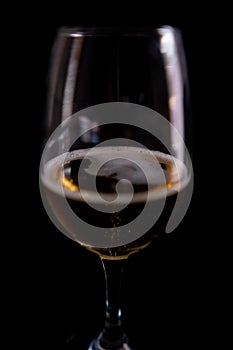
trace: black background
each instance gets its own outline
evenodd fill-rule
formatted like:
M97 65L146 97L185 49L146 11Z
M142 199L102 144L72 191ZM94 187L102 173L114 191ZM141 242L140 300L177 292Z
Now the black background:
M205 38L211 33L207 20L202 11L196 11L191 4L184 8L142 8L134 4L135 8L123 11L123 5L110 4L101 8L85 7L77 3L60 5L50 9L32 5L12 31L16 33L16 38L12 35L13 60L22 78L17 79L15 91L20 102L12 105L12 110L20 111L13 132L17 134L14 149L26 153L26 160L17 159L17 168L21 170L19 176L14 172L14 183L20 180L23 185L18 191L20 200L16 206L21 213L17 222L17 236L14 244L10 244L10 250L15 262L12 271L9 306L14 305L9 314L13 336L7 342L13 341L32 348L43 347L86 350L91 339L100 332L104 318L104 304L105 300L104 279L101 263L98 257L82 248L58 232L47 216L40 198L38 180L38 172L41 147L41 124L45 112L47 79L51 49L57 29L62 26L86 25L90 26L107 25L157 25L169 24L181 29L186 53L190 83L193 120L195 184L193 199L187 214L175 232L165 239L158 240L147 249L130 257L126 265L122 303L125 327L137 350L172 347L188 348L208 342L209 334L213 338L218 337L205 325L214 323L217 305L213 310L213 291L221 279L217 277L216 270L219 259L212 252L211 228L201 205L208 207L208 189L203 196L207 174L200 176L206 163L201 151L206 144L206 113L209 112L206 106L206 88L208 80L208 57L205 53L211 51L211 43ZM20 338L16 337L16 330L20 330ZM206 36L201 35L204 24ZM10 228L14 223L9 220L8 224Z

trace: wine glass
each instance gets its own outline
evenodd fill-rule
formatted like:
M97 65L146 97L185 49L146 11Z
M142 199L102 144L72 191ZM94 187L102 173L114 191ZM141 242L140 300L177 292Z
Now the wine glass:
M40 190L44 206L50 218L60 231L82 246L98 255L102 262L105 274L106 286L106 316L103 330L91 343L88 350L131 350L130 343L123 329L120 304L120 283L126 259L132 254L148 246L155 237L174 231L184 216L191 199L193 184L193 172L190 154L191 138L191 127L188 82L185 58L181 34L178 29L167 26L157 28L59 28L54 44L49 75L48 100L45 127L44 149L42 154L40 168Z

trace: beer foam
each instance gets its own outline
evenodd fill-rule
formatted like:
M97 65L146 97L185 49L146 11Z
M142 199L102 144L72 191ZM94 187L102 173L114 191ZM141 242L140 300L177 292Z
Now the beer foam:
M90 149L81 149L62 154L50 160L45 164L41 174L42 183L50 190L58 194L74 200L83 200L82 193L85 193L85 200L92 202L99 202L100 198L99 194L92 191L84 190L78 191L72 191L67 188L63 187L61 180L61 175L63 167L70 162L79 159L87 159L91 160L92 165L85 171L91 175L95 175L98 168L98 176L109 176L117 167L117 171L114 177L118 181L124 179L125 167L127 167L127 175L131 177L134 184L140 184L145 183L145 177L150 188L149 191L136 192L133 197L132 202L150 201L166 197L182 190L187 184L189 180L186 166L183 162L170 155L159 152L137 147L117 146L119 147L97 147ZM130 193L121 193L118 199L119 204L128 202ZM111 205L111 199L114 195L109 193L104 196L108 198L108 204ZM165 168L168 175L168 179L165 179L163 168ZM142 170L143 172L135 171L134 164Z

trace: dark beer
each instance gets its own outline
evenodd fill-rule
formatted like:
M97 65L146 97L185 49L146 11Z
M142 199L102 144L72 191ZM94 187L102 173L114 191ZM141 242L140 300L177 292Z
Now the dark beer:
M163 234L176 200L177 192L184 189L186 177L186 169L183 163L166 154L136 147L95 147L94 149L78 150L59 156L49 161L45 165L42 178L43 189L54 216L65 229L67 235L89 249L102 256L114 259L125 257L148 245L154 236ZM71 211L80 219L83 224L77 224L75 229L69 227L69 215L64 214L61 199L65 197ZM93 239L89 240L83 229L85 223L97 229L102 228L101 235ZM133 232L130 226L132 222L136 222ZM152 223L146 231L147 221Z

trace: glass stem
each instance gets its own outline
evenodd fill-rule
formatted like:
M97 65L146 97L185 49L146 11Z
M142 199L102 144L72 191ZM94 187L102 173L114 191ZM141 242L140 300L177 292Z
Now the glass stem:
M122 329L121 313L120 302L120 295L121 285L124 267L126 259L112 260L102 259L101 258L105 274L106 288L106 308L105 325L103 330L98 339L98 342L101 348L108 350L114 350L123 349L123 345L127 343L127 339Z

